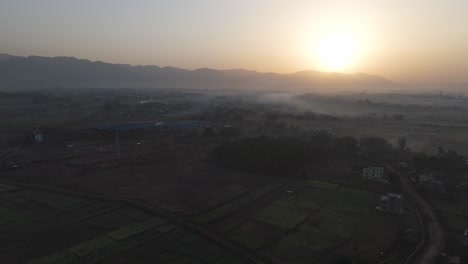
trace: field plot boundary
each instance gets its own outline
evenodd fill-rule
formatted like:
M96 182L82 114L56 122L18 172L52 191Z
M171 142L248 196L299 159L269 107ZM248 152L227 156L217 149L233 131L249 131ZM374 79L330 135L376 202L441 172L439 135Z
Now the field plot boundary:
M283 228L289 231L300 225L309 219L309 215L300 211L305 209L310 210L318 210L323 207L327 200L329 200L339 187L339 185L323 181L311 181L307 181L307 184L299 189L293 194L294 196L285 195L280 197L258 213L252 219L265 224L269 224L281 228ZM315 192L316 190L325 191L325 195L321 198L319 202L311 201L318 198ZM306 196L305 198L299 199L298 196ZM324 195L324 192L319 193ZM313 197L310 196L311 193Z
M452 231L464 232L468 227L468 205L463 205L461 201L456 207L455 209L453 204L447 204L447 202L436 199L430 199L429 201L433 207L440 217L442 222L448 230Z
M281 180L274 180L274 181L260 187L238 197L232 200L222 204L206 213L197 215L192 217L195 222L204 223L208 223L219 219L227 216L247 205L262 197L275 190L285 183Z
M158 229L159 226L168 225L168 220L158 217L154 217L149 220L135 223L115 230L89 240L74 245L62 251L35 261L30 262L33 264L60 263L80 262L84 258L89 263L93 263L115 254L119 252L138 245L143 241L133 240L132 237L155 229L161 234L171 231L176 226L169 224L171 228L162 229Z
M132 206L140 209L150 214L165 218L173 225L179 226L198 234L205 239L212 242L220 247L230 254L223 257L230 257L233 259L241 260L245 263L262 263L255 254L236 245L231 243L223 237L201 226L195 224L191 221L187 221L184 217L176 216L160 208L141 200L124 198L91 193L84 193L62 189L54 187L39 185L19 183L16 182L0 180L0 183L25 188L34 189L71 196L91 199L95 200L99 203L100 202L120 203L122 205Z
M271 254L275 255L277 250L286 250L284 254L293 250L295 244L301 247L308 247L313 253L310 260L314 263L324 258L323 253L335 250L352 239L359 231L368 217L375 193L357 188L342 185L338 183L319 180L309 181L293 193L289 193L278 199L256 215L252 220L285 230L284 235L265 246L256 249L265 257L276 260L267 256ZM301 219L294 216L301 213ZM272 210L268 215L261 215ZM237 239L241 244L243 240ZM283 220L283 214L287 215Z

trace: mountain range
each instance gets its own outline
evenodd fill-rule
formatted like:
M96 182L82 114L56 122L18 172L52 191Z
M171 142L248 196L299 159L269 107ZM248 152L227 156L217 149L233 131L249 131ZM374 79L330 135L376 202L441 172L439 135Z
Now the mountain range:
M314 92L359 91L380 92L398 89L399 85L379 76L361 73L355 74L329 73L314 71L303 71L290 74L264 73L242 69L220 70L205 68L190 70L172 67L144 66L134 66L126 64L115 64L98 61L93 61L71 57L49 57L31 56L25 57L0 54L0 90L32 89L58 87L73 88L88 87L105 88L187 88L202 89L287 90L310 91Z

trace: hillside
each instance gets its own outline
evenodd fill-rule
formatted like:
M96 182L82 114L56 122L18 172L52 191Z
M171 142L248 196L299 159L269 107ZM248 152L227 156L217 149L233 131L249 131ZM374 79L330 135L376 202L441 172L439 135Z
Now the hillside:
M72 57L43 57L35 56L23 57L0 54L0 89L4 90L45 88L56 87L76 88L81 87L106 87L171 88L186 88L203 89L288 90L331 92L345 90L379 92L397 89L398 85L388 80L378 76L365 74L350 74L328 73L313 71L306 71L289 74L265 73L241 69L225 70L218 70L206 68L198 69L194 71L171 67L145 66L133 66L126 64L115 64L79 59Z

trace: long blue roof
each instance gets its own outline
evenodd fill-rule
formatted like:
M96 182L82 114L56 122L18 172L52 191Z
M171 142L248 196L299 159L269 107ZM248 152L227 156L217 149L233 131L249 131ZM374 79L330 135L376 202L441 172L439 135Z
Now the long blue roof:
M165 129L192 129L201 127L206 126L207 122L201 121L167 121L169 122L164 122L158 123L156 127L159 127Z
M125 131L138 130L155 127L157 123L152 122L150 123L133 123L121 124L117 124L101 125L95 126L92 128L99 130L112 130Z
M114 124L102 125L98 125L93 127L94 129L99 130L111 130L126 131L139 130L151 128L172 129L191 129L205 126L207 122L201 121L170 121L166 122L157 122L135 123Z

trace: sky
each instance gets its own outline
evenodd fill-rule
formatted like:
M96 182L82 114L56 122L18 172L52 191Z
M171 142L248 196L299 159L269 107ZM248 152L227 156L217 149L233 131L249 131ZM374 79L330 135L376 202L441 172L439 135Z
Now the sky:
M14 55L67 56L124 64L170 66L191 69L206 67L218 69L242 68L266 72L290 73L305 70L334 71L348 73L362 72L379 75L403 83L435 84L454 83L468 83L468 0L397 0L387 1L365 0L356 1L272 0L99 0L0 0L0 52Z

